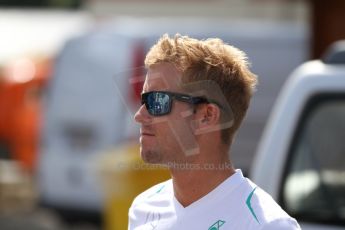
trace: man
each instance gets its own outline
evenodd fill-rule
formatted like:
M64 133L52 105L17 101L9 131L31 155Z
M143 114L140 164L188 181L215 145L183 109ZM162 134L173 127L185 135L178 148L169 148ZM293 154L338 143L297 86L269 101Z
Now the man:
M150 229L206 229L211 230L224 229L300 229L298 223L284 212L270 196L241 174L241 170L235 170L231 163L229 152L231 144L248 108L251 96L256 86L256 77L248 68L245 54L234 47L225 44L219 39L210 39L202 41L178 35L172 38L165 34L151 49L146 56L145 64L148 70L142 93L142 105L135 115L135 120L141 124L140 153L143 160L148 163L165 165L169 168L172 179L152 187L138 196L133 202L129 212L129 230Z

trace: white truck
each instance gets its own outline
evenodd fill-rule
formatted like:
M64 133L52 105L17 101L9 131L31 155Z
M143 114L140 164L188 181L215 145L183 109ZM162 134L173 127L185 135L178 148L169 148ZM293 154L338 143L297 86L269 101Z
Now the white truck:
M345 42L337 42L323 60L318 60L307 62L294 71L284 86L276 102L259 145L258 151L251 172L251 178L260 186L272 195L288 213L296 218L304 230L315 229L331 230L336 229L345 229Z

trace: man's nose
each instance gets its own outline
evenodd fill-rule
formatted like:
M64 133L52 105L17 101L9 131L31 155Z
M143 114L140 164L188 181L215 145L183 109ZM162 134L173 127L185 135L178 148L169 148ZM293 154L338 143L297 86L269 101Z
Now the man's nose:
M145 106L146 105L141 105L141 106L136 113L134 117L135 121L142 124L148 124L152 122L152 118L148 112Z

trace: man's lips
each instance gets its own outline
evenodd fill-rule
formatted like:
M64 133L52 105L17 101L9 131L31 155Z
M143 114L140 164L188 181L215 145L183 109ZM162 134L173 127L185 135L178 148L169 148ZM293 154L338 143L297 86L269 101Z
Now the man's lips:
M146 131L140 133L142 137L143 136L155 136L153 133L145 132Z

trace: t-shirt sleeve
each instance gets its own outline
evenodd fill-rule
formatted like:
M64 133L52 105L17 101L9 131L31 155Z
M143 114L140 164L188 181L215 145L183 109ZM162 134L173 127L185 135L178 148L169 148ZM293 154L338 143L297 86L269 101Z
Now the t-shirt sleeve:
M145 220L146 216L146 213L139 210L140 206L147 203L149 198L153 194L155 194L162 189L162 185L163 187L168 182L166 181L151 187L137 196L133 201L128 211L128 230L138 229L137 228L142 225Z
M137 226L138 218L137 213L135 211L136 206L140 198L139 196L135 198L131 205L131 206L128 211L128 230L132 230Z
M133 223L134 215L132 209L132 205L129 209L128 216L128 230L130 230L134 229Z
M291 218L281 218L276 220L275 220L265 224L261 229L262 230L297 230L301 230L300 226L299 225L295 219Z

